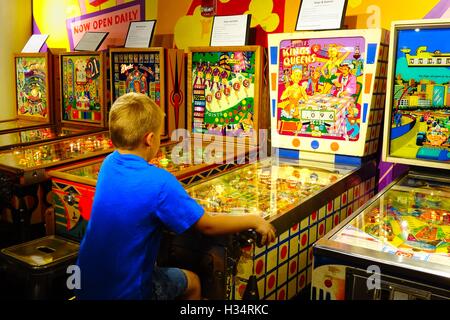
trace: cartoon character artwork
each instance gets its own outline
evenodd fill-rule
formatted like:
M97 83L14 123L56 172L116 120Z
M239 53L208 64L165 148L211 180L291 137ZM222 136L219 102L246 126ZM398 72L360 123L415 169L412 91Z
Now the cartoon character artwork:
M216 51L192 52L192 76L191 80L193 93L192 99L193 121L193 132L240 137L247 136L253 132L253 119L255 99L255 51L226 52Z
M147 95L159 105L161 102L161 86L160 81L161 77L160 72L160 52L135 52L131 53L123 51L113 51L111 54L112 60L113 96L114 100L123 95L130 92L142 93ZM197 81L201 82L203 76L201 72ZM197 67L201 69L203 65L199 64Z
M307 94L306 92L307 82L303 82L301 85L302 75L302 69L297 67L293 69L291 76L292 84L286 87L281 95L280 99L281 101L278 106L282 109L282 117L290 119L294 118L298 118L298 109L299 103L307 101Z
M134 66L132 71L131 72L125 71L126 75L128 73L126 83L127 93L133 92L138 93L147 94L148 92L148 83L147 79L149 76L149 72L152 76L153 72L150 67L150 69L143 71L139 70L139 66Z
M351 52L343 48L343 52L339 52L342 47L335 44L328 44L328 58L324 65L322 66L321 71L322 77L321 79L324 84L324 88L323 93L329 93L333 84L333 81L337 78L337 74L339 66L350 53Z
M332 95L337 97L350 96L356 94L356 76L349 72L353 69L353 64L351 68L348 63L344 63L339 66L340 75L332 81L333 84Z
M450 28L446 27L419 29L415 28L399 30L395 51L395 69L393 74L390 146L390 155L393 157L450 163L450 93L449 89L450 67L450 45L442 40L450 35Z
M47 59L43 56L19 56L15 58L16 66L16 75L17 97L17 113L19 117L28 117L37 120L44 120L48 119L48 100L47 93L48 91L46 82L47 80Z
M62 87L63 91L62 102L62 117L64 121L71 121L101 125L103 124L102 100L103 90L103 77L100 57L97 55L62 55Z
M204 73L205 67L203 63L202 62L198 62L197 64L196 71L196 76L193 85L195 87L198 85L203 86L204 84L205 79L204 78Z
M331 38L317 39L283 40L280 45L279 54L278 101L277 107L278 113L277 129L280 135L306 137L317 137L325 139L352 141L359 141L361 117L361 100L360 95L363 79L364 55L365 41L363 37L345 37L340 39ZM358 64L358 75L355 68ZM286 75L290 75L289 80Z

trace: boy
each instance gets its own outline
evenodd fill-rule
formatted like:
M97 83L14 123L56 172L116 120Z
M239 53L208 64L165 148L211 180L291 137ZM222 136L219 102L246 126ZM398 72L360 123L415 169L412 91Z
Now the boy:
M263 243L268 243L275 239L275 232L272 226L262 218L257 216L210 216L190 197L172 174L148 163L156 154L160 145L160 131L164 115L160 108L144 94L130 93L117 99L110 111L109 125L111 138L116 150L105 159L99 173L91 217L83 240L80 247L78 262L81 272L81 288L77 294L79 299L201 299L200 282L198 276L190 271L173 268L158 268L155 264L159 248L162 229L165 227L177 233L181 233L192 227L208 235L217 235L253 229L261 235Z

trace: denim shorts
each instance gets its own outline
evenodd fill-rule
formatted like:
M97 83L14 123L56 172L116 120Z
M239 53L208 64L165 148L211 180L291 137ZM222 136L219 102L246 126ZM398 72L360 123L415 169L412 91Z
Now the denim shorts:
M187 288L188 283L187 278L185 274L181 269L177 268L162 268L155 266L153 271L152 278L152 289L151 300L173 300L180 296L184 294Z

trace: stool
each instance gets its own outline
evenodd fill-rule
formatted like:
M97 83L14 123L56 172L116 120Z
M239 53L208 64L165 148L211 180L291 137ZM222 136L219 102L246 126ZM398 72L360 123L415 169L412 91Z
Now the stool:
M0 298L13 299L51 299L66 300L74 294L67 287L66 282L70 274L67 274L67 267L75 264L78 255L79 247L78 243L56 236L48 236L42 238L6 248L0 251L0 277L4 281L0 281Z

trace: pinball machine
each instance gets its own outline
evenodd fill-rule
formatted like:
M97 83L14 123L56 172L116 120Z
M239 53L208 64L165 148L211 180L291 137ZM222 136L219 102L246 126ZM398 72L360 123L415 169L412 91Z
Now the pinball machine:
M447 136L447 123L450 115L448 89L448 82L450 59L447 58L450 47L443 39L450 35L450 20L421 20L417 21L397 21L392 23L389 57L389 66L384 128L383 157L385 161L410 165L410 171L392 183L356 212L345 220L318 242L314 248L314 266L311 298L319 300L433 300L450 299L450 186L449 182L450 152Z
M159 262L168 265L176 265L196 271L201 277L203 294L210 299L242 299L250 296L266 299L284 300L308 293L312 272L312 245L371 198L375 192L376 164L373 159L377 151L383 111L387 67L388 31L380 29L269 34L269 77L270 107L263 109L271 121L272 156L187 187L188 193L204 207L207 214L260 215L269 220L277 230L277 241L261 248L251 231L230 236L210 238L193 232L166 240L165 256ZM212 121L221 124L220 115L226 120L224 112L218 111ZM194 130L204 130L203 126L194 126ZM229 129L225 121L225 131ZM208 108L208 97L205 104Z
M103 98L105 75L101 54L96 53L88 57L75 53L58 52L52 48L53 53L27 54L16 55L16 68L17 90L18 118L27 122L7 121L0 123L0 128L4 127L4 130L0 130L0 151L38 143L48 142L64 138L98 132L102 130L105 124L104 115L95 115L102 121L92 121L92 116L88 115L87 109L80 101L85 97L90 98L91 109L98 109L101 114L105 113L104 108L99 106L106 103ZM84 70L72 69L75 59L81 69L80 58L86 57L86 65ZM68 109L73 110L72 114L84 112L79 120L82 121L76 121L68 116ZM84 90L84 96L76 97L70 93ZM64 54L64 57L60 63L60 54ZM64 96L64 103L60 100ZM94 63L88 63L89 59Z
M90 216L97 179L104 157L80 164L76 164L50 171L49 174L52 178L52 183L54 215L54 221L47 224L55 227L48 232L76 241L80 241L84 235ZM193 144L187 148L181 143L169 143L161 146L156 158L151 161L153 165L171 172L184 187L229 170L237 166L238 161L246 161L246 154L233 155L234 153L229 154L218 151L208 152L208 144L198 145Z
M18 148L0 153L0 178L1 182L0 199L2 220L11 222L20 233L15 241L25 241L29 236L28 232L32 224L44 224L44 212L49 205L48 193L50 189L50 183L47 171L52 168L96 157L112 152L113 148L107 132L98 132L80 136Z
M161 106L167 106L166 112L168 119L164 136L168 136L172 131L184 125L185 105L187 100L192 110L187 112L187 123L194 123L194 103L202 98L193 91L196 75L192 70L195 66L206 54L207 48L198 49L199 53L192 59L188 81L191 83L187 99L184 92L178 91L177 86L183 86L186 80L181 78L176 78L184 67L183 60L178 56L178 52L159 48L147 49L111 49L112 100L127 92L139 91L146 93ZM249 162L251 157L256 154L255 146L242 144L236 145L220 139L216 140L214 134L197 136L185 130L171 134L172 141L162 145L156 159L152 160L153 164L165 169L174 174L180 182L185 187L231 169L241 164ZM99 159L82 164L51 171L55 214L54 222L55 229L50 232L80 242L84 234L92 203L98 173L103 159ZM211 49L209 53L211 66L215 66L221 56L221 71L225 70L230 81L235 81L238 76L247 77L252 83L251 87L235 91L234 98L227 100L234 105L217 122L225 124L225 117L231 119L231 113L243 120L258 116L262 109L261 104L257 99L262 81L262 65L261 48L255 47L225 48L229 56L233 50L240 54L229 61L223 59L222 49ZM231 89L230 85L221 83L219 87ZM233 68L242 62L246 62L238 69ZM247 49L248 61L243 55ZM203 91L211 92L209 87ZM216 137L225 138L224 134Z
M1 205L2 220L11 221L18 226L22 233L15 241L25 241L28 236L24 232L32 224L44 224L44 213L49 206L47 195L50 190L50 181L46 173L46 169L112 152L113 149L109 139L109 135L105 128L106 124L106 112L105 85L106 77L104 64L103 53L95 52L78 52L68 53L59 54L61 101L59 110L59 126L42 127L36 130L24 131L12 134L9 138L14 139L20 138L19 143L24 146L0 152L0 171L2 182ZM40 142L35 145L29 145L33 142Z
M93 133L97 131L101 131L101 128L91 129L93 128L85 128L67 127L56 125L51 125L49 126L43 126L36 128L25 128L20 131L0 134L0 151L8 150L30 145L35 144L53 141L61 139L68 138L89 133Z

